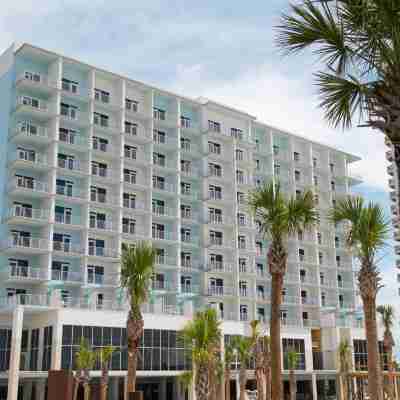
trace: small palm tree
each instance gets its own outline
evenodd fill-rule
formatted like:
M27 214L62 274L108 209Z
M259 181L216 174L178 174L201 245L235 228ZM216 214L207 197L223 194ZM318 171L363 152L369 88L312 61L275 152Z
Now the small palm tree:
M385 354L387 362L388 371L389 375L387 379L384 380L384 387L389 399L394 399L394 385L395 385L393 373L394 372L393 361L393 348L395 345L394 339L392 333L392 329L394 322L394 307L390 305L381 305L377 307L377 311L381 316L384 327L384 344Z
M255 372L257 392L257 400L264 400L264 380L265 376L264 371L264 360L263 337L261 336L260 325L260 321L254 320L250 322L251 332L252 350L253 355L255 359Z
M182 400L185 399L185 392L186 390L190 390L193 380L193 372L191 371L187 371L178 375L178 381L180 384L180 396L178 400Z
M352 400L352 379L351 375L352 367L352 353L350 345L347 339L343 339L340 343L338 349L338 358L339 370L341 397L344 400Z
M289 350L286 355L289 372L290 394L290 399L292 400L296 400L297 390L297 386L296 382L295 371L298 367L299 355L294 348L293 349L289 349Z
M235 336L233 339L232 346L234 347L236 355L240 363L239 379L240 393L239 400L246 400L246 388L248 377L247 370L252 356L252 352L253 342L251 337Z
M145 242L139 242L134 246L123 246L121 260L121 286L126 289L130 304L130 308L127 320L127 339L128 361L127 384L127 393L131 393L135 391L136 383L137 357L139 342L143 332L144 326L144 322L141 310L141 305L147 300L155 263L155 251L152 246Z
M371 202L365 206L362 197L349 197L346 199L338 201L336 205L330 212L330 219L335 223L349 223L349 227L346 240L348 246L355 251L355 255L359 260L361 266L357 278L364 311L366 335L368 351L368 390L371 399L383 400L382 379L380 364L380 358L378 348L378 340L376 316L376 297L378 292L381 287L381 280L379 270L376 265L376 254L384 246L388 231L388 224L385 219L383 210L379 206Z
M219 355L221 339L220 321L218 319L216 311L212 309L207 310L196 313L192 321L189 321L184 328L181 335L187 346L191 349L192 361L194 365L194 379L196 398L198 400L208 400L210 391L210 376L209 371L217 364Z
M296 233L300 230L304 231L315 225L317 221L317 214L314 208L313 193L307 190L297 197L285 198L278 182L275 186L271 181L249 193L249 206L256 219L260 222L261 230L271 241L267 257L267 261L272 280L271 285L271 307L270 326L271 346L274 350L271 356L271 364L272 392L272 400L282 400L282 364L281 359L282 355L281 342L281 309L283 281L286 272L288 253L286 241L287 237Z
M84 389L84 399L89 400L90 396L90 372L93 368L96 360L96 354L92 350L87 340L82 338L78 352L76 354L76 370L74 390L74 400L76 400L78 394L79 386L82 385Z
M230 344L226 344L224 350L224 372L225 394L225 400L231 400L230 382L231 374L231 365L235 360L235 352L234 347Z
M105 346L100 349L96 352L97 358L100 364L101 372L101 378L100 382L101 392L101 400L107 400L107 393L109 381L109 366L112 355L116 349L112 346Z

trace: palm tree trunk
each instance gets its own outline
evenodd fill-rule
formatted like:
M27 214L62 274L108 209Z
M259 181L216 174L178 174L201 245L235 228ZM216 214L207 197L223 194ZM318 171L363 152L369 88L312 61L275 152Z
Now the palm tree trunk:
M90 386L89 382L85 382L84 385L84 400L90 400Z
M238 400L247 400L246 397L246 392L247 376L247 372L246 368L241 368L240 370L239 377L240 395L240 399Z
M270 325L271 347L273 350L271 353L271 379L273 383L271 386L272 400L282 400L282 377L281 348L281 304L283 280L283 274L278 272L272 273L271 296L271 312Z
M108 369L106 365L103 365L102 372L102 374L100 384L100 388L101 392L100 394L101 400L107 400L108 379Z
M73 396L73 400L77 400L79 385L79 381L76 379L74 383L74 389Z
M263 400L265 399L264 390L264 376L263 369L259 368L257 368L255 372L256 376L257 392L257 400Z
M296 400L297 389L296 386L296 381L294 371L292 368L289 372L290 390L290 399L292 400Z
M201 365L197 368L196 373L195 388L196 400L208 400L209 395L209 391L208 372L207 368L205 365Z
M266 364L264 373L265 375L265 400L271 400L271 372L269 359L268 362Z
M230 383L230 376L231 372L228 368L228 370L225 370L225 400L231 400Z
M365 319L365 323L368 357L368 391L370 399L383 400L382 379L380 358L378 348L377 322L376 321L376 303L375 298L368 296L362 296Z

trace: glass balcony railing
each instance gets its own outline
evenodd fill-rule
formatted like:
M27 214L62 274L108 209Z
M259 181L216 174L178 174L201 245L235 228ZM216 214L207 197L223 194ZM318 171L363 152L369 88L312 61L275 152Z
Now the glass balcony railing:
M20 266L12 265L14 266L9 266L9 279L16 280L37 280L46 279L47 277L46 271L42 269L37 267L27 266Z
M81 164L80 160L72 159L64 159L58 158L57 162L57 166L60 168L67 169L73 171L82 171L83 169L82 162Z
M99 219L95 220L91 219L89 222L89 226L91 229L108 230L113 230L113 226L112 221L108 220L103 220Z
M44 113L48 111L48 104L46 101L39 99L33 98L29 96L19 96L17 99L17 109L19 108L23 108L29 110L37 112Z
M118 252L112 249L106 248L99 246L90 246L89 244L88 252L89 256L104 257L118 258Z
M32 164L32 167L39 166L46 166L47 164L47 159L46 155L40 154L36 152L32 151L16 151L10 155L10 160L12 161L16 161L28 163Z
M64 271L56 270L52 270L51 273L51 279L56 281L71 282L81 282L83 278L82 279L82 275L80 272Z
M53 250L66 253L81 254L83 253L83 249L81 245L79 244L74 244L69 242L57 241L53 241Z
M49 215L49 211L48 210L40 209L35 209L27 207L14 207L8 210L8 217L10 218L14 217L19 218L25 218L35 220L44 220L48 219Z
M29 249L38 250L48 250L48 241L49 240L40 238L32 237L24 237L22 236L18 237L14 237L10 236L6 242L6 247L12 247Z

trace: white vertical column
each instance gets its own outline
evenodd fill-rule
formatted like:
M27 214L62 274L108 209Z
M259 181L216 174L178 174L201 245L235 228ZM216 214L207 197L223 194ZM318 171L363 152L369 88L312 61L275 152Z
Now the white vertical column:
M51 361L51 370L60 370L61 368L62 341L62 330L63 326L60 320L60 311L57 309L55 322L53 326L52 348Z
M312 376L312 386L313 400L318 400L317 385L317 377L315 373L313 373Z
M23 322L23 306L17 306L13 312L12 328L11 347L9 367L8 374L8 389L7 400L17 400L18 396L19 374L19 370L21 349L21 345Z
M181 178L181 172L180 168L181 162L181 148L180 144L181 136L180 120L181 110L181 101L178 99L176 104L177 110L177 118L176 123L178 127L177 132L177 145L179 150L177 152L177 167L179 172L177 175L177 180L176 182L177 186L176 190L177 196L176 210L177 214L177 228L176 226L178 244L177 247L177 281L177 289L178 293L181 293L181 274L182 270L181 261L181 256L180 256L182 248L181 247L181 218L180 212L181 202L180 192Z

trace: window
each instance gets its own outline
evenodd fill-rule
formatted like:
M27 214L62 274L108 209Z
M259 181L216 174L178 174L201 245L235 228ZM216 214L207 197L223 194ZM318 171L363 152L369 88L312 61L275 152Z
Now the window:
M186 128L190 128L191 126L191 119L182 115L181 115L180 119L181 125L181 127Z
M93 123L96 125L103 127L108 127L109 125L109 117L108 115L96 112L94 112L93 115Z
M255 245L256 249L256 255L258 256L262 256L263 254L263 245L261 241L256 241Z
M92 175L103 177L107 177L108 173L108 169L107 164L99 162L93 161L91 163L91 169Z
M167 213L166 206L165 208L165 203L163 200L159 200L154 198L152 200L152 210L153 214L158 215L166 215Z
M128 145L124 145L124 157L132 160L136 160L137 156L137 147Z
M212 200L221 200L222 198L222 189L220 186L210 185L209 186L209 198Z
M163 224L153 223L152 226L152 237L155 239L164 239L166 238L165 233L165 227Z
M79 161L74 159L76 158L72 155L68 155L60 153L58 153L57 157L58 167L62 168L71 169L69 170L79 169Z
M61 115L70 119L75 120L77 119L78 113L78 107L76 106L70 105L65 103L61 103L60 106L60 111Z
M337 276L337 280L338 286L339 288L343 288L343 280L342 275L338 274Z
M241 129L235 128L231 128L231 136L236 139L241 140L243 140L243 131Z
M284 362L283 369L288 371L289 367L288 362L288 357L286 356L289 352L294 350L298 355L297 365L295 369L298 370L306 370L305 355L305 346L304 339L282 338L282 349L284 357L283 358ZM308 315L302 314L303 319L308 319Z
M163 177L157 176L153 176L152 178L153 188L161 190L165 190L165 178Z
M40 81L41 83L41 75L38 73L27 71L25 71L24 76L24 78L33 82L39 83Z
M186 219L191 219L192 217L192 210L190 205L187 205L181 204L180 208L181 210L181 218Z
M187 160L181 159L181 172L186 174L190 174L191 172L191 161Z
M124 217L122 220L122 229L123 233L134 234L135 234L136 230L136 220L132 218L128 218Z
M17 150L17 155L19 160L21 160L35 162L36 158L36 154L35 150L28 149L20 147L18 147Z
M137 174L135 170L125 169L124 170L124 182L127 183L132 184L136 184L136 182Z
M248 306L246 305L240 305L240 320L243 321L247 321L248 319Z
M293 159L295 162L299 162L300 160L300 153L296 152L294 152L293 155Z
M208 166L208 171L210 176L215 177L221 177L222 175L222 168L220 165L213 163L209 163Z
M239 170L237 170L236 173L236 179L238 184L245 184L245 176L243 171Z
M340 255L337 255L336 258L336 263L337 267L340 267L341 265L341 259Z
M166 118L166 110L156 107L154 107L153 110L153 118L157 120L165 120Z
M321 306L324 307L326 306L326 296L325 292L321 292Z
M331 181L330 186L331 184L331 191L335 191L336 187L335 181Z
M22 103L23 105L27 105L37 109L40 109L41 107L41 102L39 99L28 96L23 96L22 99Z
M238 248L241 249L246 249L246 237L242 235L239 235L238 238Z
M319 196L318 194L314 194L314 203L315 205L319 205Z
M300 182L301 180L301 174L299 170L295 170L294 173L295 180L296 182Z
M62 90L65 91L75 94L77 94L79 91L79 83L75 81L70 80L66 78L62 78Z
M300 278L300 282L303 283L306 281L306 270L302 269L301 268L299 272Z
M307 301L308 295L306 290L301 290L301 298L302 304L307 304Z
M106 91L96 88L94 90L94 97L96 101L100 101L103 103L109 103L110 101L110 93Z
M135 123L129 121L125 121L124 125L125 129L125 133L129 135L136 136L137 134L138 129L138 125Z
M299 262L300 261L304 261L305 257L305 250L300 248L301 249L298 249Z
M158 130L153 130L153 142L157 144L166 144L167 140L167 137L166 132Z
M246 273L247 271L247 260L244 258L239 258L238 262L239 270L240 273Z
M104 281L104 267L102 266L92 265L88 265L87 268L87 278L88 284L102 285Z
M325 276L323 272L320 272L320 285L324 285L325 283Z
M247 297L248 294L247 289L247 282L245 281L239 281L239 292L241 297Z
M125 101L125 109L129 111L136 112L138 112L139 102L128 98L126 98Z
M107 191L106 189L94 186L91 186L90 189L90 200L95 202L104 203L106 202L107 198Z
M181 228L180 232L181 234L181 241L184 242L191 242L191 229L189 228Z
M56 205L55 208L55 221L56 223L67 224L71 224L72 222L72 209L70 208Z
M180 186L181 188L181 194L184 195L190 195L191 193L191 184L186 182L181 182Z
M190 152L191 150L191 140L188 138L181 137L180 141L181 143L181 148L183 151L187 151Z
M221 126L219 122L211 121L213 120L208 120L208 127L210 131L220 133L221 131Z
M192 264L192 256L190 252L181 252L181 266L185 268L191 268Z
M345 304L344 303L344 296L341 294L339 294L338 299L339 303L339 307L342 308L344 308Z
M280 146L278 145L273 145L273 153L274 155L278 155L280 151Z
M313 167L316 168L318 163L318 162L317 158L313 157Z
M335 236L334 240L335 248L339 248L340 246L340 241L338 236Z
M163 154L155 152L153 152L153 164L156 165L163 167L167 166L166 165L166 156Z
M334 163L330 163L329 166L331 174L334 174L335 169L335 165Z
M296 190L295 195L295 196L297 200L300 199L300 198L302 194L301 190Z
M208 149L209 153L220 155L221 153L221 144L214 142L209 141L208 144Z
M237 192L237 203L240 204L238 205L245 204L246 200L245 194L242 192Z
M223 256L219 254L213 254L213 253L209 255L209 263L212 268L213 269L223 270Z
M209 222L212 224L222 224L223 220L222 215L222 210L215 208L210 207L208 210Z
M17 124L17 128L19 132L25 133L29 136L36 136L39 132L39 127L33 123L29 121L22 121Z
M318 177L314 175L313 178L313 182L315 187L316 186L317 188L318 184Z
M297 239L300 241L304 240L303 239L303 231L299 230L297 233Z
M59 140L65 143L71 144L75 144L78 132L72 129L68 129L60 127L59 130Z
M243 161L244 159L244 154L243 150L237 149L235 152L236 161Z
M318 252L318 259L319 265L322 265L323 263L323 257L324 259L323 254L322 252Z
M257 295L258 299L264 300L265 298L265 291L264 286L260 285L257 285Z
M317 232L317 241L320 246L322 243L322 234L319 232Z
M213 245L217 245L221 246L223 243L223 234L222 232L210 230L209 234L210 244Z
M136 207L136 195L131 193L123 193L123 207L128 208L135 209Z
M243 226L247 225L246 224L246 215L242 213L238 213L237 216L238 225Z
M181 275L181 289L183 293L191 293L192 291L192 277L190 276Z
M279 176L280 174L280 164L276 163L274 163L274 174L275 176Z

